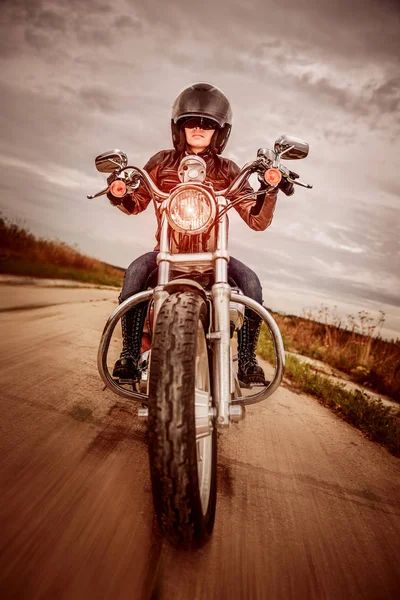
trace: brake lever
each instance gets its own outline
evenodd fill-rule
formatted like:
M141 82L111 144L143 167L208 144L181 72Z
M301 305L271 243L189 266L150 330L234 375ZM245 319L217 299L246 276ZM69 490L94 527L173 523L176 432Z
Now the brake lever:
M93 199L101 196L107 194L108 190L109 192L109 187L106 188L100 192L97 193L93 195L87 195L88 200L89 199Z
M298 179L292 179L289 177L288 176L287 180L292 183L308 189L312 189L313 187L313 185L303 182Z
M281 164L280 163L278 167L282 174L288 182L295 184L308 189L312 189L314 187L313 186L304 182L300 181L299 177L300 177L298 174L290 170L285 166Z

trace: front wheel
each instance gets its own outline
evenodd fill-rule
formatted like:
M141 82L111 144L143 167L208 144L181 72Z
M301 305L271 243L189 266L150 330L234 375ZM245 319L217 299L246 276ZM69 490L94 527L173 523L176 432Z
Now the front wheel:
M215 430L211 392L208 349L206 341L207 309L206 303L199 295L192 293L177 293L168 297L160 309L153 337L150 371L149 398L149 454L154 504L161 529L169 541L175 545L187 548L203 544L211 534L214 525L216 498L217 435Z

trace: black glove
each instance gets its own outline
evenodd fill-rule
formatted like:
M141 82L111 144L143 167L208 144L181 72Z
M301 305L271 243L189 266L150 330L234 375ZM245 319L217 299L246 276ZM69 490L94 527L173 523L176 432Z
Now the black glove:
M285 195L289 196L293 195L294 191L294 184L290 182L285 178L283 177L281 181L278 185L278 189L282 190L285 194Z
M134 208L136 203L132 197L132 195L128 193L124 196L120 198L118 198L114 196L109 192L108 191L107 196L110 202L113 206L118 206L123 205L126 210L130 213L133 213Z
M277 187L279 189L283 191L287 196L291 196L294 192L294 185L285 178L283 176L280 182ZM269 185L265 180L264 175L264 171L258 173L258 179L260 183L260 187L259 190L264 190L273 189Z
M264 173L265 171L261 172L263 173L259 172L257 173L259 184L260 182L260 186L259 191L262 190L266 190L270 187L267 183L264 177Z
M113 206L118 206L121 204L124 197L120 198L118 198L112 195L110 191L109 193L108 191L107 196L110 202Z

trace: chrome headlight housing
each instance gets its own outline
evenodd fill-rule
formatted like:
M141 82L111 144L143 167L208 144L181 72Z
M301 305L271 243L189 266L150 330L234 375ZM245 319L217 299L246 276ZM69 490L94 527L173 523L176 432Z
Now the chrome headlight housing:
M169 223L174 230L191 235L199 234L207 230L215 219L216 211L216 203L214 198L210 192L196 184L191 185L183 184L173 191L168 201L166 213Z

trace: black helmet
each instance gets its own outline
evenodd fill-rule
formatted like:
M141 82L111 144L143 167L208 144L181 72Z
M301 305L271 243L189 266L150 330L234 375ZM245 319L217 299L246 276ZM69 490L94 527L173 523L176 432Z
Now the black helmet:
M195 116L203 117L215 121L216 126L216 130L211 140L210 147L213 153L218 154L222 153L227 143L230 134L232 122L232 110L228 99L222 91L213 85L206 83L195 83L181 92L173 104L171 124L172 138L175 149L181 151L184 149L186 141L182 125L187 118Z

